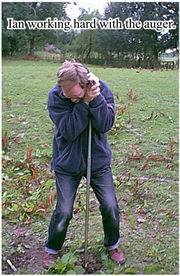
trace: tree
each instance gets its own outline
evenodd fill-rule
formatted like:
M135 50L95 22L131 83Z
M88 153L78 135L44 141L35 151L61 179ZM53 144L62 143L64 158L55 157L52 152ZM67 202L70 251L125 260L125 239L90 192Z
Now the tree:
M90 58L91 54L95 52L97 47L96 39L97 35L97 30L83 30L81 31L76 33L75 40L74 38L72 49L75 53L77 57L85 63L87 63ZM84 9L81 9L81 14L78 18L78 21L89 21L93 19L91 18L100 18L100 15L97 10L95 10L91 13L90 13Z
M119 30L111 31L113 30L107 30L103 32L100 31L98 37L98 41L101 46L105 45L108 47L105 49L112 53L116 53L118 57L122 57L121 58L122 65L125 57L130 56L133 63L136 60L132 57L138 56L140 61L141 58L143 63L142 65L145 67L149 66L154 67L158 66L158 55L166 49L173 47L177 48L178 44L178 3L144 2L110 2L107 7L105 11L105 19L118 17L122 22L126 19L131 17L134 21L138 20L142 22L146 20L151 20L155 21L160 20L162 21L167 20L173 20L177 27L175 30L170 30L167 32L157 32L154 30L146 30L142 28L138 30L131 30L127 29Z
M2 42L3 40L2 50L3 54L13 54L23 49L29 47L29 55L34 55L34 51L35 47L44 43L49 40L49 41L53 40L57 41L57 36L54 30L42 30L34 29L36 30L31 30L27 28L24 30L7 30L7 18L14 18L14 20L21 20L25 21L30 20L44 20L49 17L53 18L56 17L60 20L64 20L67 16L65 11L66 3L58 2L19 2L21 3L13 2L7 3L3 2L2 5ZM6 49L5 45L9 45Z
M176 25L176 30L170 30L167 32L162 31L157 33L155 30L146 30L142 29L139 33L139 37L142 43L140 44L144 45L144 56L153 56L153 67L159 67L158 59L159 55L167 49L172 47L172 46L176 48L173 40L178 40L178 3L151 2L152 3L137 3L136 9L133 12L134 18L139 20L143 22L146 20L156 21L173 20Z

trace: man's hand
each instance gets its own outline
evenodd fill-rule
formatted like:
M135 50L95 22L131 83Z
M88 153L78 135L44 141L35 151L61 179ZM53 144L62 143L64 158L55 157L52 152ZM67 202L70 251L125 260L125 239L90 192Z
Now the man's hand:
M91 82L86 89L85 96L84 94L83 100L87 105L96 97L100 94L100 90L99 86L100 86L99 80L94 74L90 73L88 75L88 80Z

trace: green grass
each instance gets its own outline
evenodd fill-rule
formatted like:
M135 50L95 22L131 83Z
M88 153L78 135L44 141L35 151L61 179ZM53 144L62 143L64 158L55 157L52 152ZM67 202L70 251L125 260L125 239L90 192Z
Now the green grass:
M113 264L108 258L103 246L103 234L101 220L97 201L91 192L91 203L89 241L89 251L91 255L98 256L97 262L91 264L92 273L103 274L178 274L178 70L161 71L108 68L89 66L90 70L100 78L107 82L114 94L117 108L116 120L113 128L108 134L109 143L113 152L112 166L118 200L121 210L120 220L121 232L121 246L127 258L126 266L121 267ZM48 92L55 84L57 70L60 64L42 61L9 60L3 59L2 64L2 130L5 138L6 146L3 152L2 212L5 223L3 233L3 254L11 259L17 254L22 260L25 252L28 256L28 249L20 250L23 245L16 246L11 244L15 237L9 229L16 228L20 224L44 241L46 237L46 228L55 202L53 198L55 191L53 176L49 169L53 131L53 127L46 108ZM81 260L83 248L85 191L82 181L75 207L75 213L70 225L65 244L65 251L75 252ZM19 272L31 269L24 264L18 264ZM31 241L34 247L39 246L43 247L43 242L35 240ZM124 113L120 115L121 108L131 103L131 105ZM146 208L147 214L139 214L140 208ZM131 98L126 94L131 90L132 96L136 95L136 99ZM42 269L38 269L35 274L42 274ZM33 148L31 157L29 148ZM29 152L29 161L27 161L27 152ZM146 163L149 156L152 158ZM10 247L12 254L8 253ZM140 155L139 160L135 158ZM148 165L143 169L144 164Z

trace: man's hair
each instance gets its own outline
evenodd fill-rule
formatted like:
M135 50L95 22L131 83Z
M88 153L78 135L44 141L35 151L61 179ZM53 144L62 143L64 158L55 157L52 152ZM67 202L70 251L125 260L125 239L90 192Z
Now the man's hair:
M88 82L88 78L87 73L89 72L87 68L83 65L79 63L72 61L65 61L62 65L58 70L57 75L57 82L59 86L69 84L75 85L78 84L83 88L84 88L87 86Z

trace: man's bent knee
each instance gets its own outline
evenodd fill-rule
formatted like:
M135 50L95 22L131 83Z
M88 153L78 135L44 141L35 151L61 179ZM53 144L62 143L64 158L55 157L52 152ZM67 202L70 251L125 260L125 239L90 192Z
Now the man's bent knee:
M115 217L119 215L120 211L119 206L116 204L112 204L104 206L103 206L99 209L101 209L102 216L103 215L110 217Z
M65 212L57 213L55 214L55 218L57 226L56 227L57 231L60 232L64 230L64 227L68 227L67 226L72 217L72 213L70 212L69 212L63 211Z

